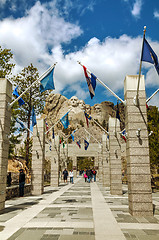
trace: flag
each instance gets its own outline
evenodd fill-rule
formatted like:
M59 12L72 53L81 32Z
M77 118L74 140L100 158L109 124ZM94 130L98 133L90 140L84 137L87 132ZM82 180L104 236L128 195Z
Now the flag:
M149 44L145 38L144 39L142 52L141 61L150 62L148 63L154 64L155 67L158 74L159 74L159 67L158 58L157 56Z
M84 147L86 151L88 147L89 146L89 142L87 142L84 138Z
M120 122L119 108L119 105L117 101L117 104L116 114L116 118L118 118Z
M26 128L22 122L21 122L17 117L16 122L19 123L22 128L22 129L26 129Z
M49 149L51 152L52 150L51 145L50 144Z
M54 129L53 127L52 132L52 139L54 139L55 138Z
M33 127L37 124L36 117L34 109L34 107L33 105L32 112L32 127Z
M17 90L18 88L18 87L17 85L13 92L13 95L17 98L20 96ZM25 104L25 103L23 99L21 97L18 101L20 107L21 106Z
M124 140L126 143L126 130L124 130L121 132L121 136Z
M63 148L65 148L65 143L63 141Z
M75 135L71 134L72 139L74 142L74 136Z
M96 86L96 79L97 77L92 73L91 72L91 77L88 76L87 69L85 66L83 66L84 72L86 79L90 94L91 98L92 99L95 95L95 91L94 93Z
M88 119L91 120L92 118L88 113L84 112L86 119L87 125L89 128L89 123Z
M48 74L47 72L47 74L40 82L40 91L41 93L47 90L51 90L55 89L54 85L53 76L54 69L55 68L51 69L51 72L50 70Z
M68 111L60 120L63 125L65 129L68 128L69 123L68 116Z
M47 136L48 136L48 132L49 128L48 124L46 120L46 117L45 119L45 123L47 132Z
M78 148L81 148L81 144L80 140L75 143L80 147Z

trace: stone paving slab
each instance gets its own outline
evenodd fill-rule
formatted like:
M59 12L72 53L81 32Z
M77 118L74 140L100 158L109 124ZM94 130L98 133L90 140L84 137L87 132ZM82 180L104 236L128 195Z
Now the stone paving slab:
M83 178L75 178L75 184L68 184L60 183L60 187L56 188L46 187L44 195L38 196L29 196L22 198L17 198L6 201L6 208L0 212L0 240L23 240L27 239L32 240L80 240L132 240L159 240L159 192L153 193L153 203L155 204L154 215L153 217L134 217L129 214L128 205L127 185L123 185L124 194L121 196L114 196L110 195L109 188L105 188L99 183L85 183Z

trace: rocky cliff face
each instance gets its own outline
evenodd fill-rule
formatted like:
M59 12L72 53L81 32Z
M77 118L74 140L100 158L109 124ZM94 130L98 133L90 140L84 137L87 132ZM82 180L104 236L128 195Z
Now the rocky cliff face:
M43 117L47 119L47 123L48 123L50 128L54 123L55 123L65 114L69 111L69 117L70 127L69 125L70 130L75 129L80 126L85 127L87 127L86 120L84 115L84 111L85 111L89 114L106 129L107 129L109 116L114 117L116 116L116 106L111 102L105 101L99 104L95 104L94 106L91 106L87 104L82 100L81 100L74 96L69 99L68 99L60 94L51 94L47 97L46 101ZM123 112L124 114L124 106L121 104L119 104L119 108L121 119L122 120L121 124L122 130L124 127L124 122L125 118ZM99 135L96 133L96 128L91 120L90 127L92 128L91 131L93 131L95 135ZM56 132L62 128L61 124L58 124L55 129ZM99 131L99 127L97 127L97 132Z

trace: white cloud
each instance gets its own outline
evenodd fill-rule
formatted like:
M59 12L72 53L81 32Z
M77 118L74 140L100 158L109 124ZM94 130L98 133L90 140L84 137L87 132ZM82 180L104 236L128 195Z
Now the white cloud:
M136 0L133 6L133 8L131 12L133 16L138 18L139 16L140 18L140 14L142 5L142 0Z
M154 17L158 19L159 19L159 12L158 11L154 11Z
M132 38L126 35L123 35L118 38L105 38L102 42L96 38L91 38L87 44L81 49L77 51L65 54L61 44L68 43L73 39L81 35L82 31L78 25L67 22L60 16L54 5L48 10L46 6L41 4L38 1L25 17L17 19L5 19L0 22L0 40L2 47L12 48L16 65L15 73L28 65L32 62L35 67L37 67L41 75L50 65L58 62L54 72L56 92L67 91L75 91L75 95L84 99L89 95L82 67L76 62L79 60L110 88L115 91L123 90L124 86L123 82L126 75L134 75L138 73L140 60L142 39L141 37ZM143 63L143 69L148 70L146 81L147 86L158 86L158 77L153 64ZM158 56L159 50L159 43L150 41L150 44ZM85 81L85 88L80 87Z
M6 2L6 0L0 0L0 6L3 6Z

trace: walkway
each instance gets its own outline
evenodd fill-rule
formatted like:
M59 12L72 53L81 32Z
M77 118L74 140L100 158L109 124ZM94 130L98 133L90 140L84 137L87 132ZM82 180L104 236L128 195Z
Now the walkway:
M123 196L111 196L108 189L104 188L98 183L85 183L83 178L77 178L74 184L70 184L66 185L62 184L57 188L46 187L44 195L38 196L29 196L6 201L6 209L0 212L0 239L4 240L8 239L11 240L58 240L129 240L131 239L136 240L159 240L159 193L153 193L153 201L155 205L155 213L154 217L132 217L128 212L128 200L125 186L125 192Z

